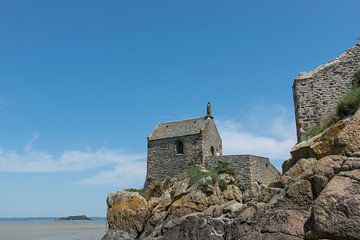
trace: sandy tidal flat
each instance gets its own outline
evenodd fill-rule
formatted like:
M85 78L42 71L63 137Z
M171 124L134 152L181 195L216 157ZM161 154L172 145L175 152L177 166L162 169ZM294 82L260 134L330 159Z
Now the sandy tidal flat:
M64 221L62 222L0 222L0 240L100 240L102 236L104 236L106 229L106 222L102 221Z

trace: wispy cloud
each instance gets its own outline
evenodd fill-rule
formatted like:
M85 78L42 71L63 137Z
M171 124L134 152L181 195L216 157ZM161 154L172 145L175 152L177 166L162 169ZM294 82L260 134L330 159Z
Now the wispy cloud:
M31 149L33 145L33 143L34 143L39 139L40 135L39 133L33 133L32 136L32 138L27 142L25 146L25 150L27 151L31 150Z
M103 148L98 149L93 151L88 149L86 150L66 150L58 154L48 152L35 149L33 145L40 135L38 133L34 133L30 141L25 144L24 150L20 151L14 151L0 146L0 172L44 173L53 172L74 172L101 169L112 169L107 171L101 170L96 176L81 180L76 184L120 184L131 185L131 183L138 183L143 182L146 168L145 155L128 153L118 150Z
M289 150L295 143L295 126L292 114L284 107L280 105L269 104L268 106L255 106L247 110L242 120L220 120L218 123L223 142L223 148L224 154L251 154L269 157L270 159L274 160L278 168L282 161L289 158Z
M111 170L104 171L100 171L96 176L87 178L80 181L76 184L86 184L90 185L101 184L120 184L124 186L132 186L139 185L143 184L145 178L146 170L146 166L145 161L133 161L126 164L118 164Z
M223 142L223 148L224 154L253 154L261 156L265 156L274 159L281 159L286 160L289 156L289 151L291 147L295 142L293 138L284 138L279 140L275 137L266 137L249 132L245 130L240 129L236 123L229 121L221 124L219 130L222 136Z
M129 154L116 150L102 148L95 151L85 150L84 151L78 150L67 150L57 155L44 151L36 150L32 148L25 148L25 150L20 152L0 147L0 172L30 172L34 173L49 172L81 171L102 167L115 165L116 166L130 164L137 161L144 160L145 156L141 154Z

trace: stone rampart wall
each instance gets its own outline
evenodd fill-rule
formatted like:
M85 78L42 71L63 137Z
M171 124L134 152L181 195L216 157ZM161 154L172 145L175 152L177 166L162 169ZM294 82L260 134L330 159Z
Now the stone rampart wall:
M360 42L355 47L351 48L334 60L326 64L320 66L311 72L305 73L300 73L294 81L293 87L293 91L295 110L298 142L304 140L305 132L330 113L335 112L337 103L344 93L351 89L354 84L354 74L359 70L360 64Z

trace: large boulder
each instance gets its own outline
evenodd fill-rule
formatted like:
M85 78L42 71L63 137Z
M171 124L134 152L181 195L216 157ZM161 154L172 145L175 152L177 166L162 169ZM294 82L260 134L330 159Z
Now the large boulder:
M302 158L313 158L320 159L325 156L333 154L348 156L360 156L360 108L354 116L341 120L335 124L331 126L321 133L313 137L294 146L291 150L291 154L292 158L284 163L283 166L285 171L287 170L299 160Z
M216 219L203 215L199 213L194 213L168 222L161 228L161 232L158 237L152 236L145 239L150 240L154 239L161 240L182 240L186 239L209 240L223 240L225 236L225 231L224 222L220 219Z
M317 161L316 162L313 169L313 174L316 175L322 175L328 178L331 178L341 170L343 164L347 158L343 156L339 155L330 155L325 157L324 157Z
M299 240L304 238L305 234L304 229L304 225L309 216L309 213L304 211L290 210L272 210L263 204L254 204L256 205L245 207L234 221L227 229L225 239L233 240L237 239L246 240L252 240L256 239L267 240L276 240L280 239L287 240Z
M242 193L238 187L234 185L229 185L226 190L223 191L223 195L225 199L229 201L234 200L239 201L237 202L242 202Z
M296 178L304 174L304 173L312 170L317 161L315 158L311 158L305 159L307 158L302 158L293 165L289 170L284 173L281 177L285 177Z
M214 212L214 217L219 217L224 214L227 214L231 216L235 216L243 207L244 205L234 200L231 201L226 203L220 206L215 207Z
M358 110L353 117L349 124L347 124L343 130L339 133L336 144L337 151L345 155L350 156L360 156L360 110Z
M143 229L150 212L148 206L146 199L142 197L139 193L135 192L126 192L122 192L110 193L107 199L108 209L107 216L109 229L113 229L107 235L104 239L108 240L113 238L113 236L122 236L126 239L135 239L138 235Z
M347 118L346 120L342 120L335 124L331 126L326 130L318 135L315 136L306 141L304 141L294 146L291 150L292 161L296 161L302 158L314 158L319 159L334 152L334 145L340 132L345 128L349 120Z
M171 193L175 199L176 198L181 197L181 196L186 194L187 193L190 186L189 182L189 178L186 178L175 182L171 189Z
M174 202L172 204L170 207L170 213L172 218L178 218L187 215L191 213L205 211L203 210L207 209L207 206L202 204L198 204L194 202L192 202L191 198L188 196L184 196Z
M303 179L299 179L299 180L292 183L285 187L285 193L279 196L274 203L271 203L274 207L279 209L294 210L309 210L311 206L313 201L312 186L310 181Z
M311 218L309 221L308 226L307 239L338 239L351 240L360 239L360 169L347 172L343 172L332 178L316 200L313 207Z

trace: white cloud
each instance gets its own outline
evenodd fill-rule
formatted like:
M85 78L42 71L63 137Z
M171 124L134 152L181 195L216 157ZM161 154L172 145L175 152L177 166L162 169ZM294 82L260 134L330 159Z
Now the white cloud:
M115 184L123 186L141 186L144 182L146 171L146 166L145 161L137 161L133 162L130 162L127 164L116 165L112 170L104 171L100 171L96 176L84 179L78 182L77 184Z
M119 186L131 186L135 185L140 186L144 181L146 170L145 154L134 154L124 153L120 151L104 148L93 151L87 150L83 151L75 150L67 150L58 155L53 154L43 151L35 150L27 144L24 151L20 152L10 150L0 147L0 172L12 172L35 173L60 172L68 172L83 171L97 169L112 169L107 171L101 170L96 176L87 178L79 181L75 184L115 184Z
M237 127L237 125L231 122L227 122L222 124L219 130L222 137L223 143L223 150L224 154L251 154L268 157L272 159L281 159L286 160L289 156L289 151L291 147L295 143L294 139L286 138L279 140L274 137L266 137L262 136L249 132L241 130Z
M30 172L34 173L49 172L80 171L88 170L100 167L125 165L134 162L145 159L145 156L141 154L128 154L120 152L121 151L103 148L93 151L67 150L58 155L53 154L43 151L41 151L26 147L24 151L20 152L6 149L2 147L0 149L0 172Z
M101 148L94 151L88 150L66 150L59 154L55 154L35 149L33 145L40 137L39 133L33 133L32 138L25 145L23 151L14 151L0 146L0 172L42 173L55 172L70 172L103 169L112 169L107 171L101 170L97 175L79 181L77 184L114 184L126 186L130 186L134 183L141 184L144 180L146 169L145 154L140 154L126 153L122 151L105 148Z
M295 143L295 126L292 115L281 105L270 105L266 107L261 106L257 106L247 111L247 114L243 121L237 121L231 120L219 121L219 131L223 141L223 150L224 154L253 154L268 157L273 160L285 160L289 158L289 152L291 148Z

